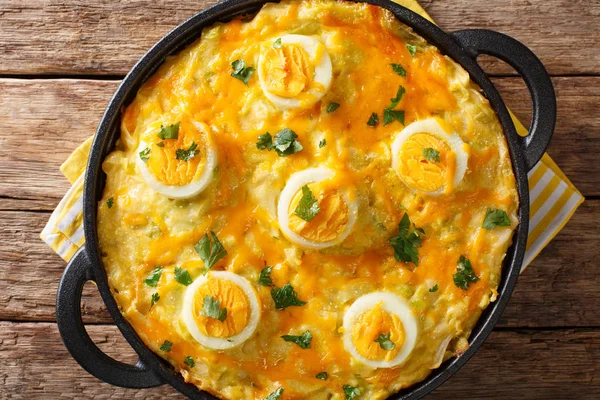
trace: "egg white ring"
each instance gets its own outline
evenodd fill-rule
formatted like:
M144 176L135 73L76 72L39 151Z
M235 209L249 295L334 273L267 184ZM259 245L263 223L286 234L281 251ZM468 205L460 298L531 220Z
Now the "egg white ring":
M303 247L314 249L322 249L336 245L344 241L350 234L355 224L358 212L358 205L354 202L350 201L347 191L342 191L341 194L348 208L349 212L348 220L345 228L335 239L323 242L317 242L309 240L291 230L289 226L289 208L292 201L297 192L305 185L312 183L319 182L333 177L336 173L330 169L323 167L318 167L300 171L292 175L288 180L280 196L278 204L278 219L281 230L289 240Z
M256 330L260 317L260 305L257 294L249 281L243 277L228 271L209 271L206 275L198 277L194 282L187 287L183 300L182 314L182 318L188 330L194 339L204 346L211 349L218 350L222 350L232 348L240 345L251 337ZM233 336L226 338L217 338L204 335L197 326L193 310L194 298L197 291L209 278L220 279L230 281L242 289L248 299L250 306L251 314L247 324L241 332Z
M282 97L269 92L266 82L263 81L262 76L263 55L262 51L259 57L258 68L258 73L260 85L266 97L273 103L281 108L286 109L305 107L311 106L323 97L330 88L332 80L332 65L330 56L325 48L321 58L315 68L313 81L321 84L324 88L323 92L319 91L313 88L307 92L315 99L308 103L301 103L299 99ZM311 58L316 52L319 45L324 45L314 38L302 35L291 34L280 37L282 44L294 44L301 45Z
M458 134L454 132L448 134L435 118L429 118L411 123L396 135L391 148L392 154L392 167L398 176L413 190L422 193L434 196L438 196L444 193L444 187L432 192L422 191L413 188L407 183L402 175L398 172L399 168L399 155L401 147L405 141L411 136L418 133L429 133L434 135L446 142L451 149L456 155L456 166L453 183L453 188L457 187L465 175L468 163L468 154L463 148L464 143Z
M359 297L350 307L346 312L344 316L343 323L344 332L343 339L345 349L357 360L363 364L373 368L390 368L401 364L408 358L415 346L418 333L418 322L407 301L401 297L389 292L374 292ZM387 313L397 315L402 320L405 335L405 339L400 350L396 356L391 361L379 360L370 360L362 356L356 348L352 340L352 330L358 318L365 312L370 310L380 302L382 303L382 307Z
M146 183L155 191L170 198L179 199L184 199L193 197L201 192L211 183L214 169L217 163L217 154L213 148L213 144L209 134L207 133L206 160L202 173L198 179L187 184L179 186L175 185L168 185L158 181L148 169L145 162L139 157L139 153L148 147L148 143L141 141L135 155L138 167ZM200 130L208 131L201 128L202 124L194 122L194 125Z

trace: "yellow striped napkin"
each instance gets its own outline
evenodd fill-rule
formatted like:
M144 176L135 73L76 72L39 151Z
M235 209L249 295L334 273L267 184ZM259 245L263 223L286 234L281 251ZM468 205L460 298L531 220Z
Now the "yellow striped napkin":
M571 217L580 204L584 201L583 197L548 155L544 154L543 158L528 174L531 203L530 208L530 223L528 244L522 269L523 271L539 253L562 228ZM83 173L85 169L92 140L90 137L73 152L61 167L61 171L71 183L72 187L61 200L41 234L41 239L67 262L84 243L83 226L82 194L83 190ZM394 0L398 3L416 12L430 20L432 19L415 0ZM527 135L527 129L511 114L518 133L524 136Z

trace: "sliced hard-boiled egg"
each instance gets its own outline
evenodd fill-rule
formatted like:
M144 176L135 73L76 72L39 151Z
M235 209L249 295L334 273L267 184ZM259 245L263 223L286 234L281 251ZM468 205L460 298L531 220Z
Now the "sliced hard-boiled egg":
M464 177L468 163L469 146L463 142L457 133L452 131L448 124L436 117L414 122L407 126L396 136L392 145L392 167L408 187L417 192L434 196L451 193L458 185Z
M212 180L213 172L217 162L217 155L208 129L205 124L189 120L184 120L179 123L167 126L170 135L163 139L159 135L165 136L163 126L160 130L152 129L142 135L136 156L137 164L146 183L155 191L171 198L180 199L193 197L203 191Z
M315 38L303 35L289 34L263 45L259 58L258 67L258 74L261 87L266 97L277 106L284 109L309 107L322 98L329 89L332 81L332 63L325 46Z
M406 300L390 292L375 292L362 296L355 301L345 313L343 321L343 340L345 348L358 362L373 368L390 368L402 364L414 349L418 333L418 325L417 320Z
M347 238L355 225L358 209L356 199L351 199L347 190L333 184L331 179L336 175L333 170L323 167L303 170L292 175L281 193L278 205L278 219L281 231L291 241L303 247L313 249L321 249L337 245ZM314 199L310 206L313 211L311 215L312 219L298 215L297 211L301 201L305 200L308 194Z
M220 350L236 347L249 339L256 329L260 318L260 302L257 294L249 281L245 278L233 273L225 271L210 271L207 275L199 277L191 284L187 288L183 299L182 318L188 330L195 340L209 349ZM210 312L207 308L212 308L212 317Z

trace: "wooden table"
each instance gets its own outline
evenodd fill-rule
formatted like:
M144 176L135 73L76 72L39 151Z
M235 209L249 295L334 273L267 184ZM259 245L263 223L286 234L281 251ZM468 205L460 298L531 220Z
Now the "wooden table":
M182 397L168 386L145 390L115 388L88 375L71 359L60 340L55 322L55 294L65 263L40 241L39 234L69 184L57 169L71 151L94 131L102 113L119 82L139 57L170 29L214 1L130 1L104 0L93 5L81 0L0 0L0 399L57 399L61 398L146 399L178 398ZM495 331L474 358L455 376L433 394L433 398L543 398L600 399L600 59L600 2L596 0L476 0L423 0L423 5L446 31L467 28L490 28L510 34L531 47L542 59L552 76L557 91L559 118L550 154L587 199L566 227L522 275L512 299ZM135 356L112 323L93 285L87 284L82 308L88 331L103 350L121 360L134 361ZM508 104L525 123L529 120L530 102L523 83L508 66L495 60L482 60Z

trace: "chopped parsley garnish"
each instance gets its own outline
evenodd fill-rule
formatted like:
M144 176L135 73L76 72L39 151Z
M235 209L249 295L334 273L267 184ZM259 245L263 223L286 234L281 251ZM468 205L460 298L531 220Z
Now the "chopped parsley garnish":
M194 141L187 150L183 149L177 149L176 152L176 159L184 161L188 161L200 153L200 151L196 149L198 146Z
M164 141L163 141L156 143L156 146L163 148L165 146Z
M108 209L112 208L112 207L114 203L114 198L112 197L110 197L106 202Z
M284 129L278 132L274 136L273 143L273 147L277 153L281 157L290 155L298 152L302 150L303 146L295 139L299 137L294 131L288 128L284 128Z
M149 276L144 280L145 284L152 287L156 287L160 279L162 272L163 267L161 266L156 266L151 272Z
M361 393L359 388L348 385L344 385L342 388L345 394L345 396L346 400L351 400L357 398Z
M399 104L403 97L406 92L405 88L401 85L400 85L394 98L390 99L391 103L387 108L388 109L392 109L396 107Z
M408 213L405 213L399 224L399 235L389 239L389 244L394 248L394 256L397 261L411 262L417 267L419 262L418 253L418 248L420 248L422 244L421 236L425 231L421 228L417 228L413 223L413 231L409 232L411 224Z
M275 303L276 309L281 310L291 306L302 306L307 303L298 299L297 300L298 293L294 289L290 283L286 283L282 288L274 287L271 291L271 296Z
M433 293L438 291L438 284L435 284L434 286L429 289L429 292Z
M394 72L398 75L402 77L404 77L407 75L407 71L405 70L401 64L398 64L393 63L389 64L392 68Z
M391 103L388 107L384 109L383 116L383 125L385 126L396 120L404 125L404 110L394 110L398 105L402 99L406 91L404 87L400 85L394 98L390 99Z
M222 244L219 240L215 233L212 231L210 232L211 238L206 233L194 247L195 250L200 257L204 263L206 268L204 273L208 272L218 261L227 255L227 252ZM212 236L212 242L210 241Z
M255 70L253 67L246 67L245 61L240 59L241 60L236 60L231 64L233 69L231 76L242 81L244 84L248 85L248 82Z
M227 309L225 308L221 309L221 302L215 298L208 295L204 297L203 304L203 308L200 314L210 318L216 319L222 322L226 320L227 314Z
M176 139L178 138L178 134L179 128L180 123L178 121L178 123L167 126L161 126L160 132L158 133L158 137L163 140L168 139Z
M479 279L475 274L470 261L465 257L461 255L458 261L457 272L453 275L453 279L456 286L464 290L468 290L470 284L478 281Z
M330 102L327 108L327 112L330 113L334 112L336 110L340 107L340 104L334 102Z
M260 150L267 150L269 151L273 149L272 137L270 133L266 132L265 134L258 136L258 140L256 143L256 147Z
M160 350L163 351L168 352L171 350L173 343L167 340L166 339L160 347Z
M158 292L152 294L151 299L150 309L160 300L160 296Z
M273 44L273 48L277 49L282 48L283 45L282 42L281 38L278 38Z
M372 113L367 123L368 126L370 126L374 127L378 124L379 120L378 114L376 113Z
M511 223L506 212L504 210L487 208L486 213L482 227L487 230L492 230L496 227L500 227L511 226Z
M192 280L188 271L187 270L176 267L175 267L174 271L175 279L177 282L186 286L190 285L192 282Z
M294 212L294 214L305 221L310 222L320 211L317 199L314 197L312 192L306 184L302 188L302 196Z
M326 139L322 139L319 143L318 147L321 148L325 146L327 144Z
M265 399L266 400L279 400L284 390L284 388L283 387L279 387L277 390L269 394Z
M328 373L326 372L321 372L314 376L318 379L323 380L328 380Z
M259 284L263 286L272 286L274 285L270 275L272 270L272 266L268 266L261 270L260 275L258 281Z
M195 363L194 359L190 356L187 356L184 361L184 364L188 365L190 368L194 368L195 367Z
M379 343L380 347L384 350L388 351L393 350L396 346L396 344L390 339L391 333L386 334L388 335L380 334L374 341L374 342Z
M414 56L416 54L417 48L416 46L410 45L407 44L406 47L411 55L412 56Z
M145 149L139 152L140 159L145 163L150 158L151 150L150 148L145 148Z
M440 162L440 152L432 148L423 148L422 151L423 157L427 160L433 162Z
M312 334L308 330L303 333L303 334L299 336L291 335L284 335L280 337L283 339L287 342L292 342L296 344L303 349L307 349L310 348L310 344L312 339Z

